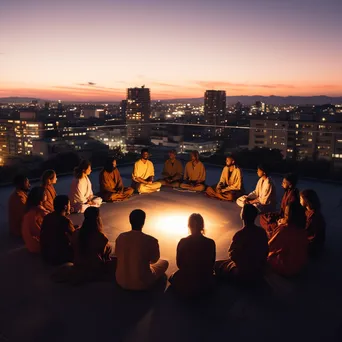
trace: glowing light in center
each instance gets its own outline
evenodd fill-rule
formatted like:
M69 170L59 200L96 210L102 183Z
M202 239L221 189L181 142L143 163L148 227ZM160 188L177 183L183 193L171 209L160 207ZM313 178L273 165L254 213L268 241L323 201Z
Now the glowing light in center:
M188 235L188 219L189 215L184 214L182 215L163 215L157 216L154 220L154 225L156 230L169 234L181 237L184 237Z

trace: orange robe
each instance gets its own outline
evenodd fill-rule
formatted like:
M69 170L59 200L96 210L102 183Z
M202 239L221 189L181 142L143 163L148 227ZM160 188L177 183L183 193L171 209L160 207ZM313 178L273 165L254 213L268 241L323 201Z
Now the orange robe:
M28 197L27 192L20 190L15 190L9 198L8 205L8 220L10 233L15 236L21 236L21 231L22 221L25 214L27 197Z
M44 187L45 191L46 200L43 202L43 206L47 211L52 212L54 211L54 200L57 195L54 186L51 184Z
M104 201L110 202L115 201L124 200L130 197L134 193L134 189L130 187L124 187L122 179L119 170L116 168L110 173L104 170L101 171L99 176L100 190L100 195Z
M49 213L41 206L31 208L24 216L22 223L22 235L25 245L29 252L34 253L40 253L41 249L40 244L40 237L41 227L44 217Z

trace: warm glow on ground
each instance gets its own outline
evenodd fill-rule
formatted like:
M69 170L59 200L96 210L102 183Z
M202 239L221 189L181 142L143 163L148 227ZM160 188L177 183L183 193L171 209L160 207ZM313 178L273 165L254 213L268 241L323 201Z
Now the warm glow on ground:
M170 215L162 215L158 216L154 219L154 223L155 229L156 229L166 234L175 235L180 237L184 237L188 235L189 234L188 225L188 219L189 215L184 214Z

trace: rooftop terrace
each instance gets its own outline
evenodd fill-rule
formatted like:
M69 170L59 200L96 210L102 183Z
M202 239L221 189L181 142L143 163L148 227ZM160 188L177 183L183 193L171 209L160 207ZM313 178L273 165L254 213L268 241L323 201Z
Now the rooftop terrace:
M338 205L342 196L342 185L305 181L300 181L299 188L314 188L322 198L324 212L328 222L327 241L327 251L323 258L310 266L300 277L290 280L274 276L268 279L269 287L252 292L227 285L220 285L212 296L196 303L182 302L169 293L132 293L121 290L113 283L95 283L77 287L52 283L49 277L53 269L42 263L39 258L28 254L22 243L7 238L7 200L12 188L0 188L0 268L3 276L0 285L0 341L92 341L96 340L125 341L199 341L236 339L243 341L254 337L258 340L297 341L301 340L320 341L337 341L342 339L340 308L342 304L341 287L342 283L341 266L342 257L341 246L341 209ZM176 270L175 260L176 248L179 239L187 235L187 216L196 211L204 216L207 236L215 239L217 247L217 259L225 258L233 234L240 228L239 209L234 203L227 203L207 198L202 194L168 190L146 195L136 195L126 202L102 204L101 210L105 231L112 244L121 232L129 229L128 214L132 209L141 208L148 213L144 232L154 236L159 240L162 257L169 260L168 276ZM72 176L59 178L56 188L59 194L68 193ZM207 184L216 184L221 168L207 167ZM252 190L257 180L256 173L244 172L246 191ZM126 185L130 184L131 166L122 166L120 170ZM91 176L95 192L98 185L98 172L94 172ZM280 177L275 176L279 200L282 195ZM82 223L82 215L71 215L75 224ZM156 175L160 175L162 164L156 164Z

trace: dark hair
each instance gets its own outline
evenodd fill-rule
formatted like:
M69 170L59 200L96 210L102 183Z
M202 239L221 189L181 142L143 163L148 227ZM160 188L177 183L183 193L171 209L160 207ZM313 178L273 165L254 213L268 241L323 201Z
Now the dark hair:
M88 160L81 160L81 161L78 166L74 169L74 174L75 178L79 179L82 178L84 171L86 171L91 164Z
M285 175L284 178L285 179L289 182L290 182L293 187L297 186L298 178L297 174L293 173L289 173Z
M23 186L26 180L27 180L27 176L22 174L19 174L15 176L13 180L13 184L15 187L19 187Z
M84 220L82 225L80 229L79 235L80 251L82 254L86 254L88 252L89 244L89 240L92 234L93 233L98 232L102 232L102 222L100 216L100 212L99 208L95 207L89 207L85 210L84 215Z
M142 210L140 209L136 209L132 211L129 216L129 220L132 227L132 230L142 230L142 228L144 225L146 217L146 213Z
M192 234L195 233L204 233L204 220L202 216L198 213L194 213L190 215L188 221L188 226Z
M141 155L146 152L148 153L150 151L146 148L143 148L141 151Z
M113 161L117 159L113 157L110 157L106 160L103 170L110 173L111 171L112 173L114 169L113 166Z
M41 178L43 186L47 185L47 181L49 180L53 180L53 179L56 174L57 173L53 170L45 170Z
M290 224L294 224L297 228L301 229L305 229L306 223L306 217L304 208L297 202L292 202L287 206L288 208L288 223Z
M45 189L43 187L39 186L37 187L33 187L28 196L26 204L26 209L28 212L31 208L36 207L44 200L45 193Z
M54 210L59 213L61 213L63 211L70 201L68 196L66 195L59 195L57 196L56 196L53 203L54 205Z
M193 154L198 161L199 159L199 152L196 150L194 150L191 152L192 156Z
M255 220L259 213L257 208L254 205L250 204L245 204L242 210L242 219L247 223L254 223Z
M306 205L310 207L311 209L316 211L320 211L321 207L321 203L319 198L317 194L314 190L311 189L307 189L300 192L300 196L302 196Z
M175 149L171 149L170 151L169 149L169 153L171 153L177 155L177 151Z
M231 154L229 154L225 157L228 158L232 159L235 163L236 161L235 157Z
M264 164L259 164L257 167L257 169L259 169L265 173L267 177L269 175L270 171L268 165Z

